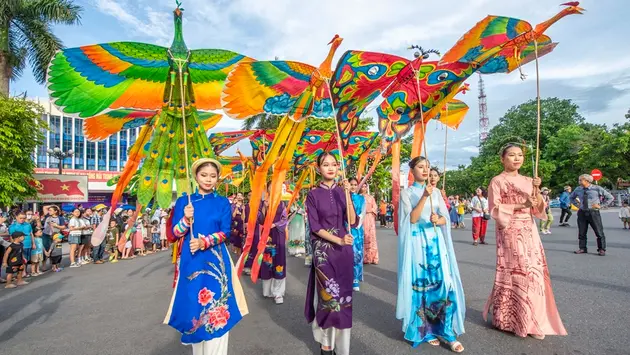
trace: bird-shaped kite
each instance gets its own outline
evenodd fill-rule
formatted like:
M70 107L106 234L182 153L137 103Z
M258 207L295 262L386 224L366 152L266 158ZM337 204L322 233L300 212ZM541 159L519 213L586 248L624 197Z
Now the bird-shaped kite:
M258 210L266 183L268 171L274 165L269 202L269 207L259 242L258 254L254 260L251 275L253 282L257 280L262 254L272 222L281 199L282 189L293 153L303 134L307 117L325 118L333 116L328 83L332 74L331 64L333 56L343 39L337 35L328 43L331 47L327 56L318 68L304 63L291 61L262 61L238 64L227 78L222 97L223 111L229 116L236 119L244 119L259 114L285 114L275 133L275 140L283 144L272 144L265 156L263 164L257 166L252 183L252 198L250 202L250 208L253 212ZM251 213L248 223L248 234L238 268L240 274L251 249L256 221L256 213Z
M133 42L118 42L99 44L61 50L53 58L48 69L47 86L54 104L64 113L86 118L84 125L85 135L88 139L101 140L123 129L144 126L129 154L128 160L112 198L112 206L115 206L137 169L144 155L145 144L150 143L141 171L138 189L138 202L145 206L155 197L157 204L165 208L171 205L173 180L176 181L178 194L191 191L189 171L189 165L198 158L213 156L204 130L218 121L217 115L209 112L203 113L197 110L211 110L220 108L220 93L227 74L236 63L252 59L231 51L212 49L189 50L184 42L182 26L183 8L178 0L174 15L175 36L170 48L150 44ZM111 216L111 209L93 235L93 242L100 243Z
M212 49L189 50L184 41L182 26L183 10L178 2L174 14L175 33L173 42L169 48L144 43L128 42L116 42L65 49L57 53L52 60L48 72L48 87L53 103L64 112L86 118L84 126L85 136L91 140L101 140L121 130L145 125L130 153L128 161L111 202L116 203L122 191L139 166L145 145L150 141L150 146L142 167L138 190L138 198L141 205L146 205L155 197L159 206L166 208L171 205L173 180L175 180L178 194L189 191L188 165L198 158L213 155L205 133L206 129L217 123L221 115L197 110L211 110L220 108L220 93L227 74L238 62L251 59L231 51Z

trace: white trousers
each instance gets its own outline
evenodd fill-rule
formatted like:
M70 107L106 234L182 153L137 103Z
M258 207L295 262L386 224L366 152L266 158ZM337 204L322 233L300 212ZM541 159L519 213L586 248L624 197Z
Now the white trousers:
M264 297L284 297L286 286L286 278L285 278L278 280L279 279L262 280L263 294Z
M224 336L207 341L192 344L192 351L193 355L228 355L228 344L229 332L224 335Z
M318 325L316 320L311 323L314 339L322 345L322 347L326 347L335 350L336 355L349 355L350 353L351 328L347 329L339 329L333 328L323 329Z

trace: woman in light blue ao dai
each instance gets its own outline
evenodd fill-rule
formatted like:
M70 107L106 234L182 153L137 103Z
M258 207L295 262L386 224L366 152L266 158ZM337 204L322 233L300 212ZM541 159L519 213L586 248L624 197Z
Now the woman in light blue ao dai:
M437 347L441 341L447 343L453 352L461 352L465 349L456 338L464 333L465 299L450 232L450 221L449 214L440 191L427 184L430 170L429 161L422 157L413 158L409 165L415 181L412 186L402 192L400 197L399 220L398 290L396 316L403 321L403 329L405 339L413 343L414 347L424 342Z

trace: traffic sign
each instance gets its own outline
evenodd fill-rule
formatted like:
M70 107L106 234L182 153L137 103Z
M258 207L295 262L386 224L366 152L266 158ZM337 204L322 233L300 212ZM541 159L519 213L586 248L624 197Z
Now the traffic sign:
M592 176L595 181L599 181L603 176L602 172L600 170L596 169L593 169L591 173Z

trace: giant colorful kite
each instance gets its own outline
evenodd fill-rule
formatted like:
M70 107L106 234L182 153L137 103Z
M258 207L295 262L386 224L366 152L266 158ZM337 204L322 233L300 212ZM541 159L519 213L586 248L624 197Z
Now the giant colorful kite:
M281 201L282 189L293 153L304 132L307 117L333 117L328 82L332 74L331 62L334 54L343 39L336 35L330 42L331 47L327 56L318 68L304 63L291 61L265 61L242 63L235 67L228 77L223 91L222 102L225 114L236 119L243 119L261 114L276 114L285 115L277 128L274 139L283 144L273 144L266 153L263 163L256 168L252 183L252 197L249 207L254 211L258 210L266 183L269 169L274 166L269 199L269 206L258 246L258 254L255 258L251 272L252 280L257 281L263 251L275 213ZM251 212L248 224L248 233L238 268L240 274L251 249L256 222L256 214Z

